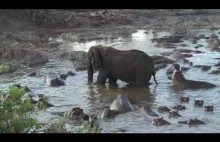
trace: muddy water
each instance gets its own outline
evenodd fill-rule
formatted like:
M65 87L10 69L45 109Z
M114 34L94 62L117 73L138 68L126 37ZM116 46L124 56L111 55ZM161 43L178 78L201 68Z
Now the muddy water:
M128 87L125 82L118 81L118 87L116 88L107 85L103 86L87 85L87 72L85 71L76 72L72 66L72 61L67 61L52 60L43 67L36 69L38 74L34 77L29 77L26 75L21 75L23 71L20 70L10 75L4 75L0 76L0 90L5 91L7 90L9 85L16 83L20 83L23 85L27 85L36 93L43 93L50 96L50 103L55 104L57 107L50 108L39 113L38 118L42 121L47 121L50 117L54 117L48 112L56 112L69 110L73 107L82 107L86 113L91 114L95 113L100 118L102 111L106 108L108 108L112 101L120 94L127 94L135 109L134 111L118 115L115 119L99 119L100 125L103 133L117 132L121 129L125 129L127 133L203 133L220 132L220 96L220 91L219 87L207 90L175 90L170 87L172 85L171 81L167 79L166 73L166 69L159 70L156 75L159 84L157 87L152 78L150 82L153 83L147 88L140 89ZM62 50L70 51L79 50L88 51L89 46L100 44L111 46L121 50L134 49L142 50L150 55L155 55L165 51L170 51L171 49L156 48L154 43L150 42L152 38L166 36L171 34L164 32L159 32L154 34L150 30L146 35L144 31L140 30L128 38L121 38L113 40L101 41L95 41L84 43L73 43L61 40L57 40L63 43L59 48ZM190 97L190 103L181 104L186 106L186 111L180 111L182 117L169 119L167 114L159 114L172 124L168 126L157 127L151 124L152 119L141 115L138 108L138 104L142 103L151 105L154 111L157 111L158 106L162 105L171 106L180 104L179 99L181 95ZM49 87L45 85L44 78L45 74L50 71L65 73L68 71L74 71L78 75L67 78L65 86L57 87ZM213 65L219 61L212 58L219 58L220 54L216 52L210 52L203 47L201 47L197 50L205 51L205 53L197 54L188 59L195 65ZM211 75L200 69L196 68L192 68L185 73L185 77L190 79L207 81L220 86L220 77L217 75ZM197 127L191 127L176 123L181 120L186 120L191 118L198 118L202 120L207 124ZM195 108L193 105L194 99L203 99L205 105L214 105L214 113L205 113L202 108ZM192 34L198 34L202 33L209 36L213 31L199 30L194 30ZM194 45L187 41L183 42L190 46L185 48L194 49ZM206 40L199 40L197 44L202 44L206 46ZM94 80L96 80L97 72L94 76Z

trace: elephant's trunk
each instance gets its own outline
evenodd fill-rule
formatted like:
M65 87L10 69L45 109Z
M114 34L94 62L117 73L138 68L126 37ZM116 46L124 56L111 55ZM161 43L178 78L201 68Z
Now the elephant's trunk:
M88 83L92 83L93 81L93 75L94 71L92 65L90 63L87 67L88 79Z
M159 83L157 82L155 77L155 73L151 74L153 75L154 80L157 85Z

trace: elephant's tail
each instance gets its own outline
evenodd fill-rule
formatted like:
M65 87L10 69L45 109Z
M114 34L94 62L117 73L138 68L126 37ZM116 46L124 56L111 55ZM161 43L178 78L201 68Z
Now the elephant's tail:
M156 80L155 73L151 74L153 75L154 80L157 85L158 83Z

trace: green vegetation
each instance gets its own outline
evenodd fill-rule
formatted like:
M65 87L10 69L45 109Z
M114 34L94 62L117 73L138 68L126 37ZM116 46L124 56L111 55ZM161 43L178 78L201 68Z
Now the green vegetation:
M101 129L99 127L98 121L95 121L93 125L91 126L92 125L87 122L83 122L81 127L76 130L76 133L101 133Z
M6 65L1 65L0 63L0 74L4 73L4 72L8 71L9 67Z
M38 128L39 130L39 125L36 119L32 117L32 115L34 111L34 107L31 103L31 102L30 98L26 98L25 97L26 101L22 101L22 97L23 97L25 93L24 88L20 89L16 87L11 87L8 92L9 93L3 94L1 94L0 105L0 132L3 133L22 133L35 132Z
M40 132L47 133L73 133L73 131L68 131L65 127L65 118L61 119L60 118L56 121L52 121L56 118L51 118L50 123L51 124L42 124L38 122L34 115L36 112L35 106L32 102L30 97L25 95L25 88L23 88L19 89L18 87L14 86L10 87L7 93L1 92L0 93L0 133L36 133ZM81 126L74 132L79 133L99 133L101 132L99 128L98 122L96 121L91 128L91 124L87 122L83 122ZM46 96L43 100L43 101L48 100Z

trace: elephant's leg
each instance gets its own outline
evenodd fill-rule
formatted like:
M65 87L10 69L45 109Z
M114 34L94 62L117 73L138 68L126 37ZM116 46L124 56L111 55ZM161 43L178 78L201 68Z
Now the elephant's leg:
M99 71L96 84L99 84L104 85L108 77L108 71L102 70L103 69L99 70Z
M116 83L117 81L117 79L113 77L109 76L108 80L109 78L109 84L114 85L118 84Z
M136 79L135 85L139 86L143 86L151 84L149 82L151 78L151 77L150 73L149 75L139 73L137 76L137 81Z

